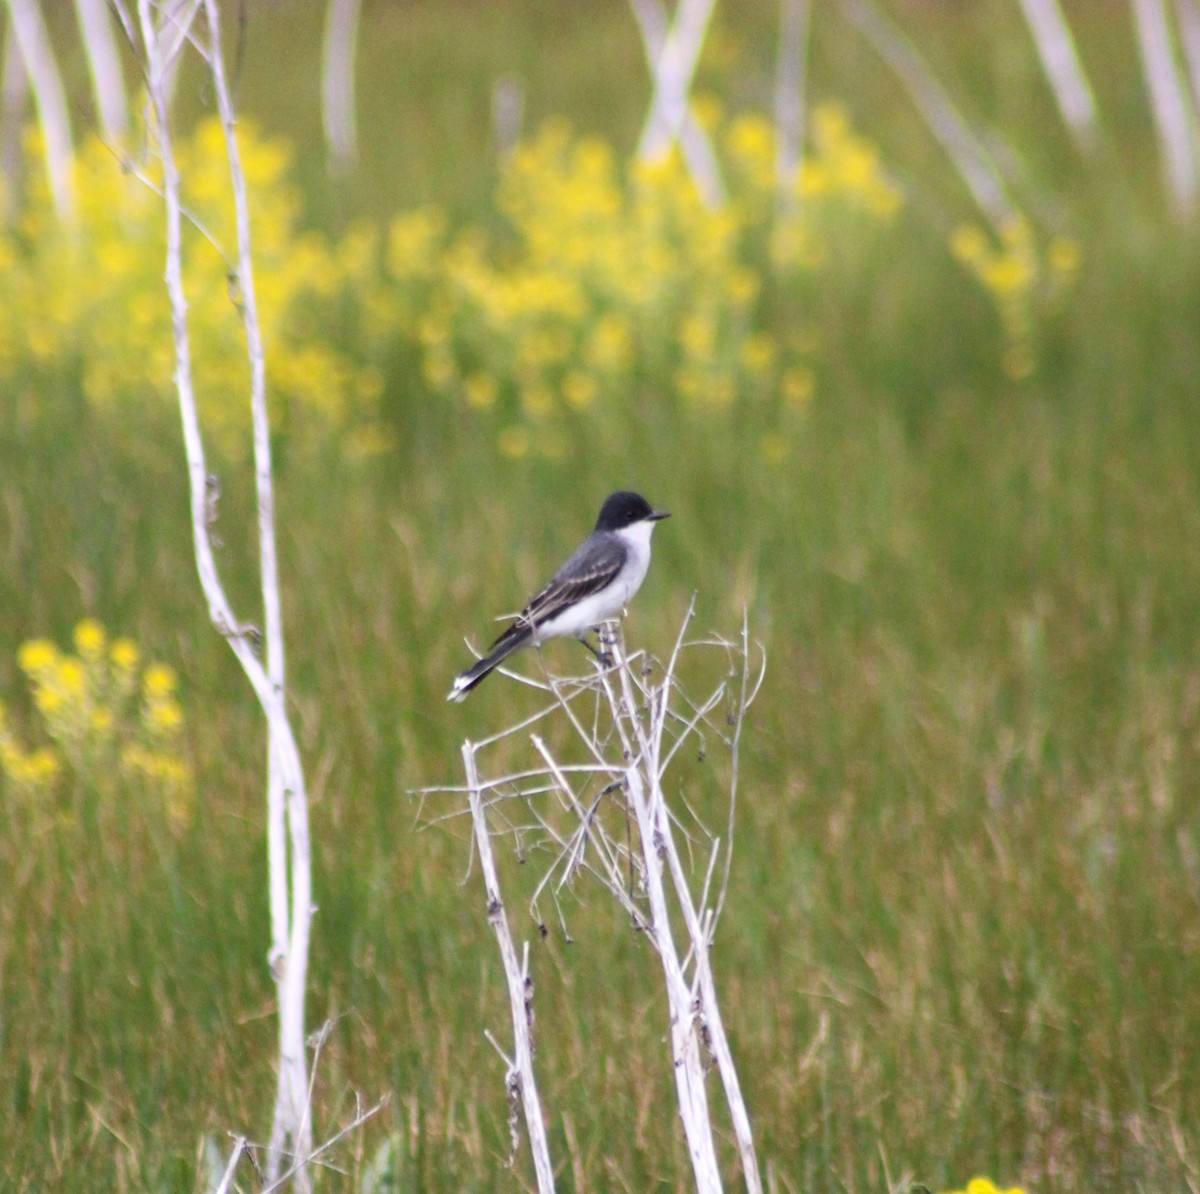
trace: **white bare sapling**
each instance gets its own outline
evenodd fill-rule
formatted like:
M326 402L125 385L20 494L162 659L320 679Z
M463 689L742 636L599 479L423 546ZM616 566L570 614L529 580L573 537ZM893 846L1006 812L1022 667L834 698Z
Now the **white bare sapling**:
M267 826L271 946L269 955L279 1007L277 1094L264 1174L267 1191L289 1184L302 1193L312 1189L312 1170L327 1150L377 1112L380 1105L358 1112L353 1121L319 1146L313 1146L312 1101L304 1018L309 945L313 910L311 853L305 775L286 707L282 621L263 343L258 318L250 224L250 200L237 142L235 112L225 72L217 0L136 0L136 12L120 0L110 0L126 33L141 53L148 95L148 126L161 166L167 233L166 285L172 311L176 382L188 468L194 547L200 582L213 624L227 640L256 695L268 727ZM181 178L172 143L169 108L169 83L181 54L190 49L199 55L207 69L224 132L237 232L233 268L251 378L248 400L252 415L263 626L261 632L236 618L219 573L213 542L215 479L208 472L192 372L187 293L183 273ZM241 1157L253 1150L243 1137L238 1137L218 1188L230 1188Z
M483 741L463 745L466 786L425 792L466 795L468 807L439 815L439 821L470 813L487 894L489 920L498 936L509 992L516 1050L508 1062L508 1088L522 1099L541 1193L554 1185L532 1066L532 1017L528 1002L529 956L519 962L500 895L492 846L499 839L516 846L527 867L539 867L530 912L545 931L548 912L568 939L573 893L587 882L597 884L642 933L658 959L666 1000L666 1035L679 1112L698 1191L722 1190L710 1094L714 1082L723 1095L746 1189L757 1194L763 1189L747 1110L719 1006L710 954L728 890L738 795L738 757L746 712L759 691L766 661L744 625L739 639L689 638L695 608L689 610L669 659L661 663L642 652L627 653L618 625L606 627L607 661L588 676L571 678L512 676L544 692L547 700L538 711ZM720 834L707 827L692 795L668 797L668 773L685 759L699 757L721 775L727 822ZM687 673L719 672L701 699L691 696L682 676ZM529 756L525 765L487 767L489 760L511 760L516 750ZM680 780L672 778L669 790L679 792Z

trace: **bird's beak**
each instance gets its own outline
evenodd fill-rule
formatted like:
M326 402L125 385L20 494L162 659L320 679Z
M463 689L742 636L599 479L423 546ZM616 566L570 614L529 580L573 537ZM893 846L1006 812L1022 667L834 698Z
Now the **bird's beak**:
M656 521L665 519L671 516L669 512L663 511L652 511L648 518L651 521Z

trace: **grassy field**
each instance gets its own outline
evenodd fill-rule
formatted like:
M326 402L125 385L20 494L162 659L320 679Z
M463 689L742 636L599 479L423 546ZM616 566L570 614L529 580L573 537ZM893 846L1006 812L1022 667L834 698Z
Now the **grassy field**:
M279 505L292 704L311 786L317 901L308 1022L334 1024L316 1073L317 1136L385 1094L388 1108L335 1153L319 1189L357 1191L385 1148L398 1191L532 1189L521 1163L510 1173L502 1066L482 1032L506 1035L504 986L463 829L419 819L411 789L458 780L460 740L493 732L519 705L495 678L462 707L444 703L448 683L501 604L516 605L588 527L605 492L629 485L676 515L656 532L654 565L626 628L631 645L666 652L694 593L701 628L734 635L745 610L770 659L767 682L746 729L737 855L713 964L761 1155L781 1191L959 1190L977 1172L1037 1194L1200 1189L1200 343L1200 245L1161 197L1132 42L1073 12L1109 127L1097 162L1082 164L1061 132L1015 6L895 6L966 109L1008 137L1037 227L1077 243L1081 264L1066 294L1036 310L1034 372L1005 376L1003 327L991 300L946 247L951 230L974 215L959 185L883 70L841 25L816 23L813 95L843 100L906 193L894 230L812 279L802 294L767 288L756 316L778 329L795 317L817 338L815 389L778 450L764 454L765 407L689 408L657 374L575 421L557 455L498 451L496 420L440 397L402 351L380 365L390 448L365 457L325 443L279 441ZM84 617L175 669L194 793L174 814L156 790L83 759L35 798L0 780L0 1189L192 1192L204 1183L204 1135L269 1134L274 1034L265 881L263 730L245 682L207 619L192 562L181 439L170 403L95 408L74 367L28 369L0 397L0 690L5 724L29 747L46 742L44 718L17 662L21 643L45 637L65 652ZM492 81L508 73L526 82L528 127L556 113L629 151L649 93L625 6L512 3L368 5L361 63L363 167L341 193L323 176L313 71L273 69L282 43L315 62L316 5L280 4L250 17L238 78L241 109L294 143L306 223L331 235L422 202L440 205L453 223L498 224L487 112ZM539 1073L562 1190L689 1189L653 956L617 912L582 889L570 930L535 944ZM770 101L773 4L726 10L701 77L733 109ZM220 456L222 561L240 612L255 614L251 477ZM535 877L508 858L509 909L518 910ZM580 657L561 643L547 657L564 670ZM185 85L181 117L207 97Z

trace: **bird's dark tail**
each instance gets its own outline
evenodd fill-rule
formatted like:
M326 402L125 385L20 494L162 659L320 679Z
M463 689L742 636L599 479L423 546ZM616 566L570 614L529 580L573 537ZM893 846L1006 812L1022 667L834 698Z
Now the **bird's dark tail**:
M514 627L501 636L490 653L456 677L447 698L450 701L462 701L472 689L513 653L528 643L532 633L531 628L525 627L518 629Z

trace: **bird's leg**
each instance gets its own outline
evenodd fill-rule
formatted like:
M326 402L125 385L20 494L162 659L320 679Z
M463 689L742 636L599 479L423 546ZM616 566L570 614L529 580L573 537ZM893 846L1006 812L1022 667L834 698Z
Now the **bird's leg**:
M606 622L596 629L603 654L600 656L606 667L611 666L615 660L610 649L616 642L615 622Z
M583 633L578 636L579 641L594 655L602 667L607 668L612 666L613 660L611 654L605 649L608 644L601 629L596 632L602 649L597 649Z

